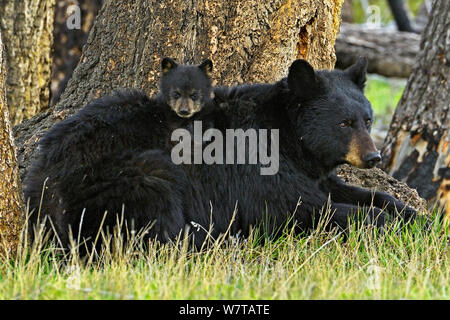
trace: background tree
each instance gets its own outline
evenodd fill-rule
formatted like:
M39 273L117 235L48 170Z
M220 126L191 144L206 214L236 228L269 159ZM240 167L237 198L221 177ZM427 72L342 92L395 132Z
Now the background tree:
M231 1L213 0L195 0L187 2L181 0L159 1L155 0L117 1L105 1L94 23L80 61L60 100L55 107L39 114L16 128L21 177L26 174L26 168L33 156L37 141L55 122L72 114L91 100L120 87L140 88L150 95L156 91L160 72L160 59L165 56L175 57L181 63L197 63L207 57L213 58L214 66L214 78L221 84L232 84L242 82L275 81L285 75L291 62L297 58L305 58L316 68L333 68L335 63L334 44L339 29L342 0L235 0Z
M383 168L396 178L406 182L410 186L416 189L421 196L433 203L437 200L446 207L446 215L450 218L450 157L449 142L450 138L449 89L448 77L450 73L450 33L450 1L435 0L432 9L428 23L422 36L421 45L421 51L401 99L396 109L383 149Z
M7 94L7 99L10 111L12 124L17 124L26 119L47 108L50 100L50 77L52 60L51 58L54 0L22 0L18 1L0 0L0 28L6 48L6 61L8 65Z
M411 23L406 10L405 5L403 0L387 0L397 26L398 30L400 31L413 32L415 31L411 25Z
M94 22L96 16L102 4L103 0L59 0L56 4L54 17L53 44L53 62L51 80L51 97L50 106L53 106L59 99L68 82L72 75L73 71L78 63L81 56L82 48L86 42L91 28ZM72 26L75 22L79 22L79 25ZM71 11L76 7L78 11ZM75 17L76 13L80 16Z
M19 177L15 149L12 136L12 129L9 120L9 111L7 106L6 91L6 79L5 50L2 42L1 31L0 33L0 241L5 241L6 245L6 250L14 252L16 248L22 226L24 209L22 192Z

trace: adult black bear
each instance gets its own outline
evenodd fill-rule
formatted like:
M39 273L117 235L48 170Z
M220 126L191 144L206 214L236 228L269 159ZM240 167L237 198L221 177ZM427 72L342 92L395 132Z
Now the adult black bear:
M214 127L225 134L226 129L279 129L279 167L276 175L261 175L261 164L182 164L177 166L173 164L169 156L174 144L170 140L175 121L187 121L179 118L175 120L155 101L136 91L96 100L76 115L56 125L40 142L40 157L30 172L26 185L25 195L29 198L34 217L49 215L65 247L69 245L69 228L83 239L94 239L104 218L103 226L112 226L122 211L129 227L140 229L154 222L147 237L155 237L166 242L183 232L192 221L204 227L191 230L195 245L200 247L211 225L212 236L225 232L234 218L229 231L233 234L248 235L250 227L266 221L268 230L278 230L292 217L301 229L314 227L331 194L331 224L345 228L351 216L356 217L359 210L365 222L383 226L388 212L402 211L404 219L408 220L416 215L414 211L386 193L376 193L343 184L333 173L335 166L345 162L359 167L372 167L381 159L369 135L373 112L363 93L367 60L362 59L345 71L316 71L306 61L298 60L291 65L288 77L274 84L216 89L217 103L198 113L189 122L175 122L176 125L188 127L192 120L202 120L203 130ZM47 178L41 211L39 212L42 185Z

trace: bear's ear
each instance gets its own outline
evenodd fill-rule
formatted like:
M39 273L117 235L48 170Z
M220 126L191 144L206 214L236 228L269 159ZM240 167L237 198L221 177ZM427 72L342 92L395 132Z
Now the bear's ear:
M211 76L213 68L213 64L211 60L210 59L206 59L198 66L207 76Z
M367 65L368 63L367 58L363 57L359 57L356 63L346 69L345 72L348 76L352 82L353 82L362 90L363 90L365 85L366 79Z
M165 73L172 69L177 67L177 64L173 59L166 57L161 61L162 72Z
M289 69L288 78L288 84L289 90L293 91L302 101L307 100L315 96L319 95L322 91L322 84L321 80L316 73L311 65L307 61L300 59L293 62Z

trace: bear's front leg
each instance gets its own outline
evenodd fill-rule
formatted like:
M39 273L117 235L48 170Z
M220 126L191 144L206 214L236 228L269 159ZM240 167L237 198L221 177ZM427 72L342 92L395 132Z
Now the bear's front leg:
M377 207L384 208L392 214L399 214L402 219L406 222L412 221L416 218L417 214L416 210L408 206L395 198L389 194L384 192L375 192L373 198L373 202Z
M381 229L383 228L388 218L386 213L381 209L376 207L358 206L342 203L331 203L331 209L330 226L337 226L342 229L346 229L348 227L348 223L352 220L357 222L361 222L366 225L373 225Z
M417 213L414 209L406 205L387 193L383 192L372 192L369 190L349 185L344 182L336 175L332 174L321 185L325 192L329 193L332 201L360 206L373 206L384 209L393 215L400 214L400 216L405 222L412 221L416 217Z

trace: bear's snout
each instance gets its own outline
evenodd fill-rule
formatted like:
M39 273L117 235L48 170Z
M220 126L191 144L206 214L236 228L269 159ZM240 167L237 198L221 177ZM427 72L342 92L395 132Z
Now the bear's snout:
M367 168L371 168L378 164L381 160L381 156L380 152L376 147L368 132L360 132L353 135L350 143L348 151L345 157L345 161L350 164L356 167L364 169Z
M371 168L377 165L381 160L381 155L379 151L375 151L377 152L370 152L365 155L362 160L363 160L366 165L366 167Z

